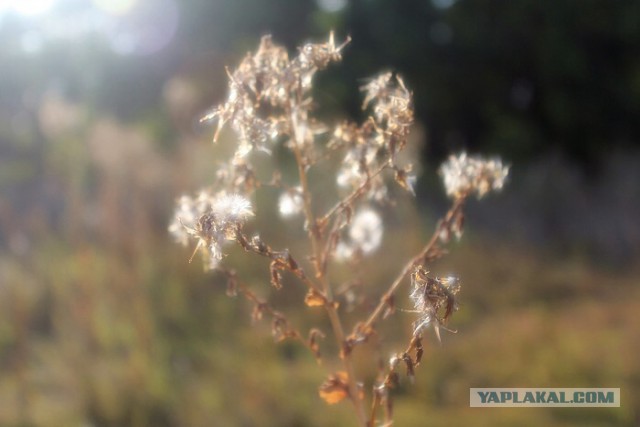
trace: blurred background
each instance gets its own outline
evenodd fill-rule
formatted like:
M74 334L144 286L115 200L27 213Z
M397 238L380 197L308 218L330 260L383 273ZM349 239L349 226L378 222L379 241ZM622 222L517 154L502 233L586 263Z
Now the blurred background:
M640 426L640 267L640 2L583 0L296 0L1 0L0 5L0 426L291 426L354 425L347 403L325 408L316 391L331 363L319 367L310 353L295 343L273 344L267 321L252 324L247 302L226 297L222 278L186 261L191 252L171 242L166 230L175 198L211 183L220 149L211 145L212 128L198 124L198 118L226 95L225 65L233 66L268 33L291 50L307 40L324 40L332 28L340 39L352 35L343 62L319 74L317 91L318 115L330 122L341 115L361 120L359 86L382 69L400 72L416 98L416 154L423 162L416 203L403 202L399 221L389 213L381 261L364 263L363 274L377 295L430 233L447 204L436 170L448 153L462 150L499 156L512 165L511 179L503 193L469 204L466 235L446 258L429 268L436 274L454 273L462 278L461 306L441 344L431 335L414 385L405 380L397 393L396 426L492 425ZM469 409L468 387L554 387L621 387L622 407L610 409ZM302 295L272 296L275 305L305 330L318 323L328 331L323 315L299 308ZM250 285L270 296L265 264L232 252L229 258ZM407 342L394 328L411 331L412 315L399 312L382 332L389 354ZM253 224L257 230L282 226L267 192L265 213ZM332 339L322 345L331 354ZM405 296L398 305L411 308Z

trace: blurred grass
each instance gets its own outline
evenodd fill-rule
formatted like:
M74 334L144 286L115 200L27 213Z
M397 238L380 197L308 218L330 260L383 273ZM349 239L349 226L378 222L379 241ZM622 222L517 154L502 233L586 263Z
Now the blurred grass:
M248 306L241 300L226 298L222 285L185 262L185 254L169 245L127 264L116 255L89 248L67 250L50 243L39 250L30 269L4 259L1 310L0 347L2 374L0 381L0 425L152 425L350 425L349 406L325 408L315 391L324 374L307 351L294 344L273 345L267 323L250 326ZM638 322L639 295L634 276L612 278L585 265L543 261L533 255L522 256L502 247L491 253L476 242L459 247L449 262L460 265L460 275L466 278L461 309L453 325L460 331L456 334L445 334L441 345L430 335L423 363L414 386L404 380L396 400L396 424L405 426L436 425L633 425L638 405ZM623 406L615 409L481 409L468 407L468 387L622 387ZM547 296L544 287L575 288L561 298ZM410 330L411 316L400 312L392 325ZM396 330L383 337L391 340L390 352L401 344ZM544 263L544 269L531 268L537 263Z
M138 127L86 116L72 128L43 135L27 157L40 167L3 171L1 187L11 189L0 207L0 226L4 242L0 249L0 426L300 426L352 425L353 419L348 404L326 407L316 393L328 369L340 369L329 358L319 367L310 352L294 343L273 344L268 320L251 325L250 307L244 300L226 298L222 278L213 273L203 273L199 263L188 264L189 251L170 242L165 230L175 196L208 184L226 147L211 148L206 140L183 131L176 136L178 143L172 150L152 139L154 123ZM471 217L469 231L462 243L452 245L449 257L430 267L435 275L456 274L462 278L461 306L451 325L458 334L444 333L442 345L431 335L426 341L426 354L414 385L404 379L396 394L396 426L474 425L479 426L536 425L563 426L636 425L640 417L640 368L636 356L640 351L640 293L637 267L614 271L575 254L542 251L475 233ZM611 409L469 409L469 387L554 387L621 387L623 407ZM388 213L385 242L374 260L368 260L356 271L377 296L429 233L436 218L423 218L405 202L396 207L397 220ZM304 292L287 279L288 291L275 295L268 283L266 262L231 249L228 261L236 266L243 280L273 302L303 332L316 323L329 332L323 313L300 307ZM275 217L273 190L265 189L258 196L262 217L249 225L275 246L283 244L281 230L293 228ZM380 328L383 360L406 343L414 316L400 311ZM367 386L372 383L376 361L355 354ZM290 232L295 240L289 247L295 253L302 251L304 233ZM348 266L332 272L337 284L353 273ZM330 356L335 347L331 336L322 343L323 354ZM9 154L23 160L25 147L17 144ZM411 308L407 296L397 301L400 308ZM346 315L351 322L360 313Z

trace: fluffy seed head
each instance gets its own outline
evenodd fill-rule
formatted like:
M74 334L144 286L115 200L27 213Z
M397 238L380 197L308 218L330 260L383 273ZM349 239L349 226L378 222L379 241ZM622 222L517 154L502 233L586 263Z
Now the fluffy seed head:
M475 193L478 198L482 198L485 194L492 190L497 191L501 190L509 171L509 166L503 165L499 158L487 159L477 156L469 156L464 152L458 155L451 155L447 161L443 163L439 171L443 179L447 195L453 198L459 198Z
M239 194L228 194L224 191L213 194L206 190L202 190L196 199L185 195L179 199L174 215L174 219L169 227L169 231L178 242L187 245L189 236L198 240L195 251L202 250L205 258L205 266L210 269L216 268L219 262L223 257L222 246L227 241L236 239L237 232L253 214L252 207L249 200Z

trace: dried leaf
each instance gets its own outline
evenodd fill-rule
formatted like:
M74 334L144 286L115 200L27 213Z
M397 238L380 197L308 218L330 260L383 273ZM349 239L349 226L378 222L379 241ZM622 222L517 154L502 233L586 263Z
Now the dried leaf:
M343 343L342 347L340 351L339 355L341 359L344 359L350 355L353 350L354 344L357 342L348 336Z
M320 364L321 362L320 346L318 340L319 339L325 339L325 334L320 330L315 328L310 330L309 334L308 343L309 348L313 352L317 362Z
M405 353L402 358L402 359L405 363L406 367L406 373L412 382L414 381L415 377L414 363L412 359L409 355Z
M397 168L395 172L395 179L398 184L403 188L410 193L415 196L415 192L412 184L413 178L409 177L406 170Z
M275 316L272 320L272 335L277 343L278 342L283 341L287 336L287 323L286 319L280 316Z
M341 371L329 376L327 380L319 387L319 394L322 399L329 404L334 404L339 402L349 396L348 379L347 372Z
M299 270L299 267L297 263L291 255L287 252L287 259L290 270L295 272Z
M275 260L270 263L270 268L271 284L278 290L282 288L282 277L278 267L278 264Z
M320 396L323 400L329 404L334 404L339 402L348 396L347 390L341 387L326 387L322 388L319 392Z
M252 238L251 243L253 250L257 252L258 254L266 256L270 256L272 251L270 247L262 241L258 234Z
M415 366L419 365L422 359L422 357L424 353L424 349L422 343L422 341L420 335L415 335L412 340L412 346L415 347L416 351L416 355Z
M327 303L326 297L319 292L314 289L310 289L307 293L304 301L306 305L310 307L325 306Z
M385 382L385 385L390 388L394 388L398 386L399 382L399 377L398 373L394 371L389 374Z
M265 303L256 303L253 308L253 309L251 317L253 322L255 322L261 320L265 311L267 307Z
M248 252L252 250L252 247L245 237L242 233L237 233L236 238L236 240L244 250Z
M377 333L377 331L371 326L367 326L365 322L360 322L355 325L354 331L348 338L356 344L362 343L367 341L369 337Z

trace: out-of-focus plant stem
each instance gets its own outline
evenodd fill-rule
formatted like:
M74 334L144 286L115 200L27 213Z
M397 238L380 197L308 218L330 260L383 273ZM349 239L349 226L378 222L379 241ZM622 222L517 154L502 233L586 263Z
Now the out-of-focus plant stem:
M325 306L342 358L343 364L348 377L349 394L354 406L359 426L366 427L366 416L362 400L356 383L356 379L350 353L342 351L345 344L345 335L341 320L333 301L332 290L321 267L322 248L320 232L317 227L316 219L311 206L311 195L308 184L305 162L300 149L300 143L298 134L299 130L297 116L296 105L291 101L288 112L290 120L292 144L298 170L303 196L303 206L313 253L313 262L317 279L320 283L325 297L328 302Z

